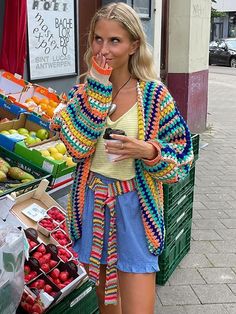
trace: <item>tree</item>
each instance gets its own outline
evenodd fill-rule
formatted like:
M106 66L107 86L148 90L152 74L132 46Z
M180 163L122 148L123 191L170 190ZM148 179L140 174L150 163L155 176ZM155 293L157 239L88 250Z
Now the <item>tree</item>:
M220 12L215 9L212 7L211 8L211 20L213 20L215 18L220 17L224 17L226 15L225 12ZM217 0L210 0L214 3L217 3Z

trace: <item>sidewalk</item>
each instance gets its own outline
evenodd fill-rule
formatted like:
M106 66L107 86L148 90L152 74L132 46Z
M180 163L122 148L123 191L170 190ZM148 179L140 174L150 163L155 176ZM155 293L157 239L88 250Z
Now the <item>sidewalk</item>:
M200 151L200 157L196 164L196 174L191 250L179 265L168 281L165 286L157 286L157 297L156 314L236 314L236 308L236 87L236 69L221 68L210 67L209 82L208 129L201 137L201 143L203 147Z

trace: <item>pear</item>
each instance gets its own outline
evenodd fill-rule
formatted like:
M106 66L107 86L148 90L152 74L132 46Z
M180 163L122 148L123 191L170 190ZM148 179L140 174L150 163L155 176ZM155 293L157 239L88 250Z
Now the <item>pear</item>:
M4 182L7 178L6 174L4 174L6 173L0 170L0 182Z
M0 166L1 168L1 164L5 164L9 169L11 167L9 163L4 160L4 159L0 157Z
M0 170L6 174L7 174L7 173L9 169L5 164L0 164Z
M17 167L11 167L8 171L7 175L13 179L19 180L23 180L27 179L34 180L35 178L30 174Z
M34 179L24 179L20 181L23 183L27 183L33 180Z

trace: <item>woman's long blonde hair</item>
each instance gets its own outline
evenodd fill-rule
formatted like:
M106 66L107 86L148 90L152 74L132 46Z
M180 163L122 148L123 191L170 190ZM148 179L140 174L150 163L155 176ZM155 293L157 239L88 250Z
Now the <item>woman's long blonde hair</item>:
M132 41L139 41L139 46L134 54L130 56L129 65L129 70L133 77L144 81L157 80L157 76L154 65L153 58L147 43L146 36L144 32L142 24L136 12L128 5L122 2L116 3L111 3L103 7L97 11L91 21L90 28L88 36L88 47L84 57L84 58L89 70L91 68L91 64L92 52L91 46L94 38L94 33L96 24L98 20L103 19L111 20L119 22L123 27L129 34Z

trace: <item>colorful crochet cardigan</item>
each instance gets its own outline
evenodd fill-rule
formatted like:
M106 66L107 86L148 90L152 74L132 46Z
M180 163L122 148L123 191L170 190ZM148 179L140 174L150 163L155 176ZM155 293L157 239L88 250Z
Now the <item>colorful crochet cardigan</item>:
M148 246L150 252L155 255L160 255L164 247L165 232L163 210L163 191L162 184L176 182L188 175L193 157L191 135L185 122L178 110L172 97L165 86L161 83L152 81L146 82L139 82L142 97L142 101L139 107L139 119L138 123L139 139L147 141L153 141L158 147L162 155L151 163L144 160L135 160L136 182L140 204L140 208ZM59 132L60 139L64 142L70 155L78 162L74 175L74 179L68 203L67 224L71 239L75 240L81 238L82 219L85 197L85 190L91 162L91 158L96 148L96 144L104 129L107 115L111 104L112 86L108 79L112 71L100 69L94 62L92 69L96 75L88 77L86 83L74 87L70 94L71 98L68 105L53 117L51 128ZM98 81L94 76L99 77Z

